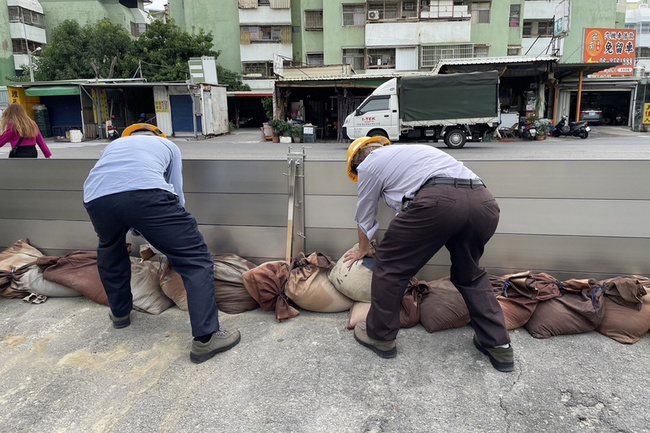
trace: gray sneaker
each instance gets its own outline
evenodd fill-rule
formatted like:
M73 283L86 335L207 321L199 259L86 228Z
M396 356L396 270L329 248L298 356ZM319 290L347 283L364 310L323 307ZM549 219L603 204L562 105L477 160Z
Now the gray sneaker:
M507 348L494 348L484 347L478 340L477 336L474 334L473 341L476 348L484 354L488 356L494 368L502 372L510 372L514 370L514 356L513 349L511 345Z
M121 317L117 317L112 314L112 312L109 312L109 316L112 322L112 324L115 329L121 329L126 327L130 325L130 314Z
M206 343L194 340L192 342L192 348L190 354L190 358L193 363L201 363L210 359L218 353L226 351L234 347L240 342L241 336L239 330L228 331L224 330L218 330L212 334L210 340Z
M364 346L368 347L381 357L386 358L394 358L397 352L395 340L389 341L376 340L368 336L365 322L360 322L355 325L354 332L354 336L357 342Z

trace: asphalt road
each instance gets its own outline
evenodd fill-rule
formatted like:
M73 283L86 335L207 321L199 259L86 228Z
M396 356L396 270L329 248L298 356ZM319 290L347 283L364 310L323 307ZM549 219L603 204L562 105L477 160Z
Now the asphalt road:
M493 159L499 160L506 159L629 159L648 158L650 154L650 134L632 132L627 127L613 126L595 126L586 140L575 137L548 138L543 141L524 141L520 139L473 143L469 142L461 149L449 149L441 142L430 144L448 152L460 160ZM262 142L260 129L239 129L227 135L196 139L189 137L170 137L180 148L185 159L256 159L285 160L290 149L294 152L304 151L308 158L316 160L345 160L349 142L339 143L330 141L311 143L293 143L289 144ZM97 159L109 140L89 140L77 143L47 139L48 144L55 158ZM9 153L8 146L4 146L0 151L0 159Z

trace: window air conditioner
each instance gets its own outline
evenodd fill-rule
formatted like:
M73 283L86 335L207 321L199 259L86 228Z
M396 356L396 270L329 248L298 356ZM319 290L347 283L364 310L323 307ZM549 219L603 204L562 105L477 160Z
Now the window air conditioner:
M368 19L371 20L378 20L379 18L379 11L375 10L369 10L368 13Z

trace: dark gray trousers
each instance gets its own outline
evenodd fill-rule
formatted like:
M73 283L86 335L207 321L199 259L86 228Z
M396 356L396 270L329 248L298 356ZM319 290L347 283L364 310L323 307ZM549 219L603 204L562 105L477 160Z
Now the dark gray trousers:
M209 335L219 329L218 312L215 296L214 281L214 262L194 217L181 207L176 196L170 192L157 189L124 192L105 196L84 204L99 238L98 253L98 269L113 314L118 317L128 315L132 308L132 296L130 284L131 266L126 244L126 235L129 229L133 228L140 232L151 245L167 256L171 265L182 277L187 293L189 313L193 337Z
M492 194L484 186L466 187L450 185L434 185L420 190L409 207L408 211L401 212L393 219L376 251L372 283L372 303L367 319L367 331L369 336L376 339L389 341L395 339L399 330L399 318L402 298L409 280L444 246L449 250L451 261L450 279L462 295L468 308L472 325L480 342L489 347L506 344L510 341L501 307L495 297L487 272L478 265L484 251L485 245L495 232L498 224L500 209Z

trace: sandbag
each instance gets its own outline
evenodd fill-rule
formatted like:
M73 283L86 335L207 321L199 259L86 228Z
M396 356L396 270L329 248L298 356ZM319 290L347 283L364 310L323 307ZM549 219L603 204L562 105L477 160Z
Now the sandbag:
M215 291L217 305L220 311L230 314L237 314L256 309L260 307L256 300L249 294L244 285L243 277L243 273L258 266L245 259L234 254L223 254L221 255L213 255L214 265Z
M400 319L400 328L410 328L416 326L420 321L420 311L422 300L430 291L429 285L424 281L420 281L416 278L411 278L401 302Z
M155 266L161 290L167 298L171 299L176 306L183 311L188 311L187 293L181 276L172 267L167 257L163 254L155 249L149 244L144 244L140 246L140 255L142 259L151 263Z
M34 262L38 257L42 257L42 253L30 245L28 239L24 239L18 241L0 253L0 297L9 298L25 298L31 294L26 290L22 290L12 286L12 281L20 275L27 272L27 267Z
M244 285L249 294L251 295L264 311L275 311L276 319L280 322L300 315L299 311L292 307L289 303L284 290L289 274L289 264L284 261L270 261L262 264L251 270L244 272L243 277Z
M334 263L327 255L315 252L306 257L304 253L292 261L290 272L285 288L285 293L296 305L306 310L317 312L339 312L349 310L354 301L339 292L330 281L328 277L329 270L333 268Z
M448 277L427 282L429 289L428 293L423 298L420 305L420 322L427 331L431 333L448 329L457 328L467 325L470 321L469 313L463 297L453 284Z
M155 263L132 257L130 257L131 265L131 278L130 282L133 299L133 308L138 311L156 315L161 313L174 305L174 302L163 293L159 280L158 268Z
M504 315L505 323L507 330L513 330L524 326L532 316L539 302L561 297L561 283L553 277L545 273L533 273L528 271L505 275L501 277L489 276L495 293Z
M600 333L624 344L632 344L638 342L650 329L650 296L643 285L648 283L634 277L616 277L616 278L603 281L605 294L605 315L596 330Z
M344 254L331 270L328 276L330 281L338 291L347 297L356 301L367 302L371 302L371 292L372 266L374 263L374 258L365 258L356 262L351 265L345 263L343 258L347 253L358 249L358 243Z
M11 284L11 288L15 290L34 293L49 297L75 297L82 296L81 293L57 283L46 280L43 276L43 271L35 264L26 265L25 272L12 280Z
M37 259L36 264L43 269L43 276L46 280L51 281L72 289L80 293L85 297L93 301L103 305L109 305L107 297L98 272L97 263L97 253L93 251L75 251L61 257L51 256L44 256Z
M13 269L21 267L27 264L30 264L35 262L37 258L44 256L40 251L29 244L29 239L25 238L17 241L12 245L0 253L0 271L10 271Z
M371 306L371 302L360 302L358 301L353 303L353 304L349 311L349 315L348 320L347 329L354 329L355 325L360 322L365 322L369 311Z
M606 309L603 298L604 292L596 280L588 280L586 288L583 284L575 284L575 280L566 285L570 287L562 297L538 303L533 314L525 325L526 330L535 338L548 338L552 336L577 334L593 331L601 322ZM583 288L578 291L579 286Z

